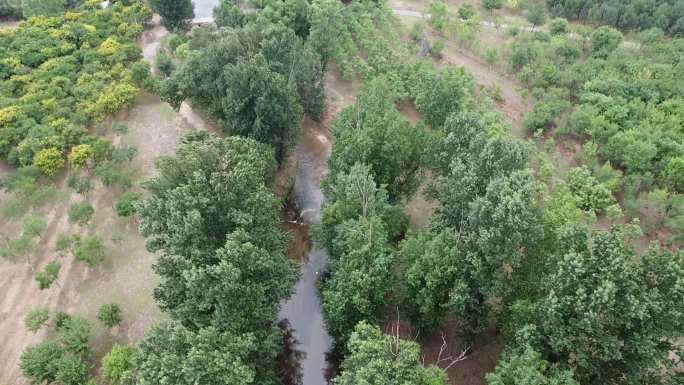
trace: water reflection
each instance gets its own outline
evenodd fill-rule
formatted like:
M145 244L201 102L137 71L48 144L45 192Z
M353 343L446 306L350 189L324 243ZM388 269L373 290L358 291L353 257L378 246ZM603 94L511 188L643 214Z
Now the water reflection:
M297 345L297 349L304 353L300 361L303 385L326 385L325 371L327 367L326 356L331 346L331 339L325 327L317 286L319 280L326 270L327 256L325 251L317 248L314 243L302 267L302 276L296 287L296 293L281 307L280 318L288 320L293 330ZM294 202L300 214L300 220L307 224L319 223L323 194L319 183L327 170L327 161L330 150L329 142L325 136L321 134L320 127L307 119L303 125L299 144L297 148L298 168L294 188Z

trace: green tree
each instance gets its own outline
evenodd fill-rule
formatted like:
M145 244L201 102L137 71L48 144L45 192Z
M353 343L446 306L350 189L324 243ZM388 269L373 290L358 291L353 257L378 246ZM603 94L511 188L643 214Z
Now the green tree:
M359 321L366 320L373 324L380 324L385 315L388 302L387 296L392 288L392 273L393 255L388 248L385 226L378 218L363 219L357 220L350 220L341 225L335 242L339 255L332 255L330 266L331 277L326 281L321 291L323 310L328 331L334 337L337 348L344 348L353 328Z
M65 385L81 385L85 384L88 385L88 367L84 361L78 357L68 356L62 356L57 363L57 370L56 379L57 383Z
M532 25L533 30L536 26L543 25L546 21L546 12L544 6L541 4L532 4L528 10L527 19Z
M102 322L106 327L110 328L116 326L120 324L122 320L121 309L119 305L115 303L110 303L99 306L101 307L98 310L97 316L98 320Z
M549 30L551 34L552 35L562 35L567 33L569 29L569 24L567 20L563 18L556 18L552 20L551 21L549 25Z
M431 69L419 71L416 77L415 82L410 91L413 96L416 107L422 114L426 123L436 129L442 127L448 116L461 110L465 96L472 86L472 78L461 68L449 68L439 71Z
M266 185L275 169L275 161L269 148L250 139L238 137L221 138L205 133L194 133L186 136L176 150L176 155L157 158L156 167L159 175L143 184L149 195L136 204L141 234L147 238L147 248L152 251L163 251L169 255L178 255L190 260L202 262L225 244L227 235L241 228L247 232L250 242L270 252L283 249L285 239L279 227L280 221L278 215L280 204Z
M59 261L50 261L45 265L44 269L36 273L35 278L39 285L39 288L42 290L49 288L57 279L62 266Z
M331 175L348 171L356 162L364 163L370 167L374 179L378 184L386 186L391 202L412 196L421 182L422 150L427 140L423 130L414 128L399 114L394 105L388 82L385 78L378 77L366 84L360 93L355 104L345 109L335 121L332 128L335 142L329 162Z
M180 385L208 384L223 385L271 384L278 383L275 371L275 359L278 347L273 346L273 337L262 341L250 334L238 335L227 332L222 332L212 327L193 332L176 323L165 323L153 327L139 344L134 360L133 383L140 385L159 382Z
M32 380L32 383L36 384L51 383L55 381L57 376L59 359L63 356L63 352L58 344L52 341L44 341L37 345L30 346L24 350L20 358L20 367L24 376Z
M457 265L459 260L456 236L456 232L451 229L446 229L436 234L430 233L420 233L404 240L401 244L398 255L402 268L402 279L406 286L405 307L412 324L417 327L424 335L428 335L439 326L447 310L446 305L449 300L449 295L456 279Z
M579 383L573 379L572 372L568 370L563 370L543 359L540 353L536 352L531 346L526 346L518 351L506 354L503 359L500 359L494 372L486 375L487 385L579 385Z
M184 257L170 256L162 256L153 267L163 280L159 287L155 289L155 298L162 309L185 325L197 328L212 325L220 329L226 328L239 333L259 330L273 322L277 314L280 303L292 294L298 277L298 266L284 256L283 250L270 252L251 243L243 230L230 235L225 245L206 258L207 262L194 264Z
M63 320L61 326L58 327L58 339L65 351L78 357L87 358L91 353L88 343L91 333L91 327L87 320L81 317L70 317Z
M417 343L394 338L393 336L383 335L380 329L365 322L360 322L355 327L347 346L349 353L341 364L341 372L334 380L335 384L344 385L367 384L381 385L400 384L431 385L447 385L447 376L442 370L435 366L425 367L420 362L420 347Z
M641 258L635 258L635 253L627 241L634 236L629 227L618 227L608 231L599 231L593 234L590 243L577 243L575 247L566 248L557 270L547 281L547 293L535 307L536 340L540 349L560 364L572 366L577 381L588 384L625 383L667 383L671 370L651 370L657 368L669 368L673 364L667 355L676 348L677 340L684 328L684 311L678 304L684 293L681 283L684 278L684 260L681 255L653 247Z
M622 43L623 37L622 33L614 29L604 26L595 30L591 35L592 51L592 56L599 58L606 58Z
M49 318L49 313L48 309L43 307L39 307L31 310L27 313L24 319L24 323L27 329L28 330L34 332L38 330L43 327Z
M158 14L162 17L162 24L171 30L174 31L182 29L185 25L187 20L194 18L193 4L191 0L150 0L150 5L154 12Z
M115 344L102 360L102 365L103 377L113 385L120 385L122 379L126 372L133 368L133 361L135 356L136 350L130 346Z
M69 221L83 226L87 225L95 211L91 204L86 201L75 203L69 207L68 212Z
M24 18L27 18L35 16L56 16L61 14L64 12L66 5L66 0L21 0L21 6Z
M136 212L135 206L142 198L142 194L136 192L128 191L124 192L116 203L115 208L118 216L124 217L133 216Z
M69 161L73 167L77 169L82 168L86 166L89 160L93 158L94 154L93 150L91 146L87 144L79 144L81 145L74 146L71 150L68 157Z
M483 0L481 3L482 7L487 10L491 12L495 10L501 9L503 6L503 0Z
M104 260L105 254L105 248L102 239L97 236L87 236L83 238L77 238L75 241L73 253L76 260L87 263L90 267L94 267L99 263Z
M64 165L64 158L62 153L59 149L52 147L41 150L37 152L34 158L33 165L42 171L46 175L50 176L54 176Z

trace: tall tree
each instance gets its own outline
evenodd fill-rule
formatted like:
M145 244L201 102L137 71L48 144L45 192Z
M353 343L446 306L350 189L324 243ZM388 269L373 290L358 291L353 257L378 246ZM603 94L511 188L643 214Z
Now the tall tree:
M386 78L378 77L365 84L354 105L345 109L333 124L332 131L336 140L329 162L331 175L341 172L347 172L355 163L360 162L370 166L374 178L377 183L386 186L391 202L412 196L421 181L422 151L427 140L423 130L414 127L399 114L394 105L392 92Z
M537 349L562 366L573 368L577 380L583 384L666 383L671 379L673 361L667 356L675 350L684 331L684 310L680 304L684 294L684 259L681 253L673 253L653 247L645 255L638 259L626 240L632 231L622 226L609 230L594 233L589 243L576 243L576 247L568 248L555 273L546 280L547 293L532 309L536 334L530 339L538 344Z
M277 354L277 342L281 335L276 331L270 338L258 339L253 334L236 334L220 331L212 327L194 331L185 328L178 323L168 322L153 327L139 344L137 352L133 360L133 369L123 375L123 382L142 385L165 383L179 385L211 384L220 385L240 385L257 384L274 385L280 383L275 371L275 358Z
M434 366L424 367L420 360L420 347L417 343L407 341L383 334L378 328L365 322L360 322L355 327L347 346L349 353L342 363L341 372L333 383L341 385L372 384L377 385L405 384L422 385L447 385L447 375L440 369Z
M136 204L141 234L148 237L147 246L152 251L163 251L169 255L178 255L192 260L203 261L213 256L213 251L225 245L227 235L240 228L246 231L252 243L269 251L280 250L284 244L284 237L279 228L278 212L280 204L266 185L276 165L269 148L250 139L238 137L220 138L204 133L186 135L174 156L159 157L155 162L159 175L143 184L150 194Z
M293 293L298 274L297 265L286 258L282 250L270 252L251 243L243 230L230 235L225 245L213 253L208 259L211 263L194 263L190 260L180 256L164 255L155 263L154 270L163 278L160 286L156 288L154 294L162 310L166 311L175 319L193 328L197 328L212 325L220 329L227 329L238 332L257 331L271 326L276 316L280 303Z
M188 19L194 18L194 7L191 0L150 0L149 3L154 12L158 14L162 17L162 24L173 31L182 29L186 24Z
M541 354L537 352L530 346L522 347L520 352L517 351L505 354L499 361L494 372L487 374L486 379L488 385L580 385L573 378L571 371L558 368L542 358Z

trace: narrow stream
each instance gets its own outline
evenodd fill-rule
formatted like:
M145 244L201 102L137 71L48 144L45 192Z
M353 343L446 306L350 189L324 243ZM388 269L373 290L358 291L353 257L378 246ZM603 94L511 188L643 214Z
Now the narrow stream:
M321 305L316 285L320 276L324 272L327 260L327 253L323 250L317 249L315 243L302 264L302 276L296 286L296 292L281 308L279 315L280 320L287 320L297 342L295 347L301 357L299 367L302 385L326 385L325 371L327 367L326 356L330 349L332 340L325 327ZM327 162L331 147L330 142L324 134L320 132L320 127L314 124L302 126L302 132L296 152L298 159L298 167L294 187L295 203L301 214L301 219L308 225L318 223L320 219L323 194L320 185L320 181L327 171ZM193 0L195 18L203 18L212 16L213 10L220 0Z
M281 308L279 318L288 320L297 341L296 349L303 353L300 365L303 385L325 385L326 354L331 348L331 339L324 325L321 305L316 285L326 267L327 255L325 251L317 248L314 244L302 266L302 276L296 287L296 292ZM298 165L294 188L295 202L301 213L302 220L310 225L320 222L323 194L319 183L327 170L327 164L330 148L328 139L313 128L304 125L297 149Z

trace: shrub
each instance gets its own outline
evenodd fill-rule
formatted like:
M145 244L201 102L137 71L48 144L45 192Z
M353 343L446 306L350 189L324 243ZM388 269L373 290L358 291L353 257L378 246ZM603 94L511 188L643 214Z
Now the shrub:
M445 45L443 40L442 39L439 39L435 40L430 48L430 55L437 59L441 59L442 57L442 53Z
M498 49L495 47L488 47L485 51L484 56L485 60L489 65L493 65L497 60L499 55Z
M75 223L82 226L87 224L90 220L95 211L91 204L86 201L82 201L84 202L77 203L70 206L68 210L68 217L70 222Z
M550 33L553 35L561 35L567 33L569 29L569 25L567 20L563 18L555 18L550 22L549 27Z
M62 264L58 261L52 261L47 264L43 270L35 274L35 279L38 283L40 289L43 290L48 288L57 280L59 272L61 269Z
M35 215L28 215L23 219L22 230L22 235L29 237L37 237L46 230L47 226L46 221L42 218Z
M50 176L54 176L64 165L64 159L61 151L56 148L52 147L50 148L43 149L36 153L33 161L33 165L42 171L46 175Z
M607 207L616 203L610 189L596 179L591 173L587 167L583 166L574 168L569 171L567 183L572 194L576 197L579 207L587 211L591 210L599 212L605 210Z
M159 73L165 77L169 77L174 70L174 65L171 59L168 55L163 49L159 49L156 55L155 60L155 66Z
M102 240L97 236L88 236L82 239L80 238L76 239L74 251L74 256L76 260L87 263L90 267L94 267L104 259L105 255L105 248Z
M41 328L45 325L49 318L49 313L48 309L43 307L38 307L40 308L35 308L28 312L24 319L24 323L26 327L29 331L35 332Z
M468 20L472 18L475 14L475 10L471 4L463 4L458 10L458 15L460 19L464 20Z
M105 326L110 328L115 326L119 324L122 320L121 309L119 305L115 303L111 303L102 305L99 309L97 315L98 320L102 322Z
M126 134L128 131L128 127L126 124L119 122L114 122L111 127L113 132L120 135Z
M74 175L70 175L67 181L67 186L75 191L80 194L84 194L90 191L92 186L91 185L90 179L86 177L80 178Z
M135 192L125 192L117 202L115 207L118 215L122 217L127 217L135 214L135 203L143 196L139 193Z
M123 345L115 344L107 355L102 359L103 377L113 385L120 385L122 377L124 373L131 369L135 351L132 347Z
M94 152L92 146L85 144L79 144L81 145L74 146L71 150L68 157L69 161L74 168L79 169L85 167L88 163L94 156Z

